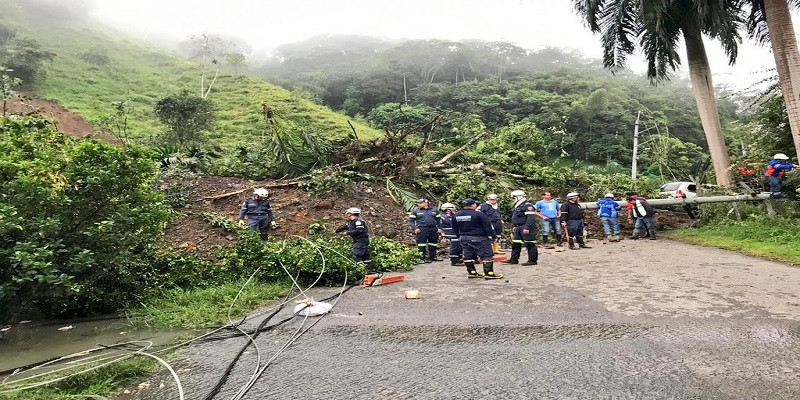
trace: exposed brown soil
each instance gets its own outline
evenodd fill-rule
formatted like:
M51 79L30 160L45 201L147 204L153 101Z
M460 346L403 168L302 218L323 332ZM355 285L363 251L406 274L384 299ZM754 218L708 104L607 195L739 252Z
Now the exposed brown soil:
M33 115L37 114L52 118L56 121L55 126L58 131L82 138L88 136L113 144L118 145L122 144L120 140L106 133L100 132L80 116L53 102L38 98L29 93L19 92L6 102L6 107L5 112L9 114L29 115Z

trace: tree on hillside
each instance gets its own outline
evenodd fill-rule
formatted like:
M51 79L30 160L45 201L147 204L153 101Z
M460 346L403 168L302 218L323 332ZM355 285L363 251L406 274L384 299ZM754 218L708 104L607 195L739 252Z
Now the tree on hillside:
M207 98L212 88L218 77L227 55L232 53L241 52L234 43L216 35L200 34L202 35L192 36L189 41L179 44L179 48L185 51L191 59L198 60L201 64L200 97ZM206 73L209 68L214 71L214 75L208 83L206 81Z
M31 38L25 37L11 36L4 45L0 45L0 65L4 65L7 69L9 75L21 79L23 83L27 84L32 83L44 75L43 65L45 61L50 61L57 55L53 52L43 49L37 41Z
M711 71L702 35L707 35L712 38L719 39L731 63L735 62L739 40L738 29L742 22L735 5L728 1L700 0L645 0L639 1L617 0L572 0L576 11L584 17L587 24L592 31L602 33L604 53L603 58L605 67L614 70L624 67L628 57L638 47L642 49L648 61L648 75L654 83L669 78L670 72L678 68L681 62L678 52L680 37L684 39L688 64L693 90L713 162L718 186L730 187L732 183L729 158L718 114Z
M179 94L168 96L158 101L155 106L155 112L161 122L168 126L169 130L164 137L170 142L181 146L204 141L204 133L213 129L215 122L215 117L212 103L208 100L191 94L187 90Z
M745 4L750 6L750 14L748 19L747 28L748 35L762 44L770 42L775 60L792 135L796 153L800 156L800 54L789 8L790 2L793 7L800 7L800 0L743 0Z

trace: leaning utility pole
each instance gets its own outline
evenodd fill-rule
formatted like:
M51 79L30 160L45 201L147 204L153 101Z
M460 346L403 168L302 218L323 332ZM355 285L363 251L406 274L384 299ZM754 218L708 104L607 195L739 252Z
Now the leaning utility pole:
M631 168L631 179L636 181L637 175L637 167L638 147L639 131L639 127L641 111L639 111L636 118L634 130L633 149Z

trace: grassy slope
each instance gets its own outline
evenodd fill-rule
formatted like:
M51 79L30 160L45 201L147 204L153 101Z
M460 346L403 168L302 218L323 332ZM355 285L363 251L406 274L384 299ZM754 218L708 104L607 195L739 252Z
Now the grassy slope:
M70 24L39 26L34 30L18 12L0 12L0 23L13 27L23 35L32 36L47 49L56 53L57 57L47 66L47 79L35 88L39 96L55 101L91 121L113 113L111 101L128 101L132 108L129 125L132 136L138 139L146 139L163 130L152 111L156 101L168 95L187 89L199 94L201 70L200 66L161 49L140 42L108 29ZM313 130L332 136L350 135L351 130L347 123L348 117L295 96L290 92L254 77L221 74L208 98L213 101L217 110L219 126L211 138L214 142L225 145L247 142L249 135L261 133L265 126L260 109L261 101L267 101L279 117L307 120ZM106 49L112 63L104 66L95 66L82 60L80 54L93 47ZM353 122L361 139L377 138L381 133L362 124Z

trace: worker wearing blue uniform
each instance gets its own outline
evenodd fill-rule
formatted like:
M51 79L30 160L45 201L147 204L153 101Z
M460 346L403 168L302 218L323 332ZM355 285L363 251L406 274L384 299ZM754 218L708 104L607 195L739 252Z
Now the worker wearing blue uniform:
M421 255L421 259L427 263L434 261L443 261L436 257L437 248L438 246L439 234L443 233L441 226L441 216L437 210L429 208L429 201L426 199L420 199L416 202L418 206L409 213L408 220L409 225L412 231L416 236L416 242Z
M460 240L463 251L465 264L469 278L483 277L487 279L497 279L502 278L503 274L496 274L493 269L493 253L491 244L497 237L489 219L485 214L476 210L480 202L467 197L462 203L463 209L454 214L453 231ZM484 274L479 274L475 268L475 263L478 256L483 262Z
M267 240L269 228L275 228L274 221L274 215L269 200L267 200L268 192L265 188L258 188L253 191L254 197L246 199L241 206L238 219L240 225L245 225L245 216L247 219L247 224L251 230L255 230L259 231L260 237Z

